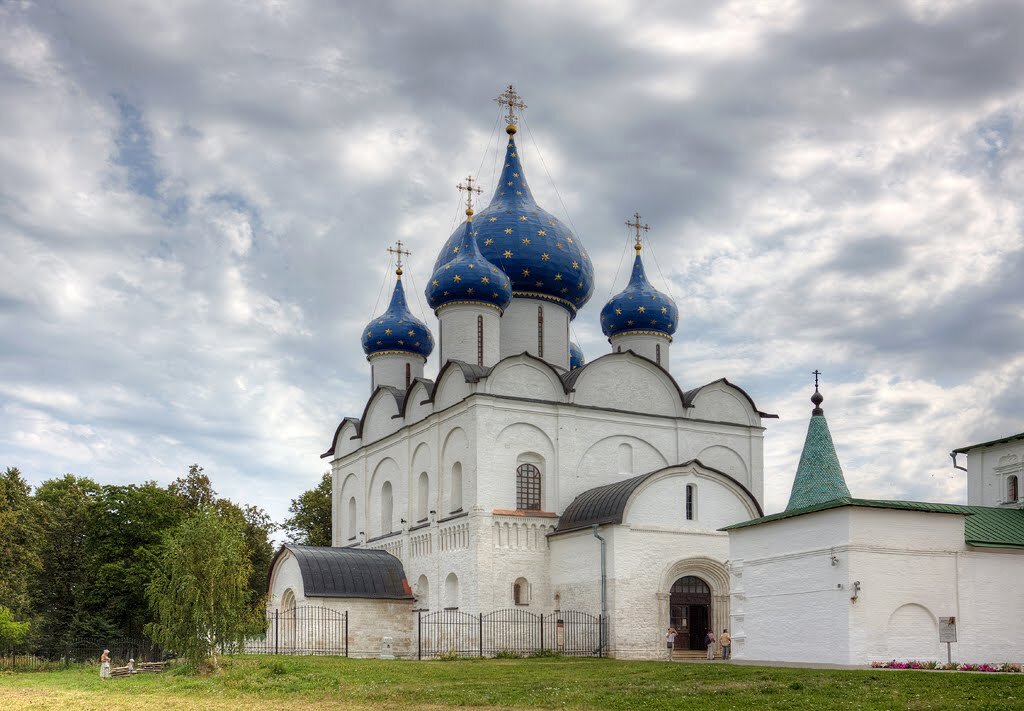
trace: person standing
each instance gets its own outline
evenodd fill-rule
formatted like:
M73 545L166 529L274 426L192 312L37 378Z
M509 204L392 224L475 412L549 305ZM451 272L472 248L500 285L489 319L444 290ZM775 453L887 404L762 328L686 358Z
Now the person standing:
M110 678L110 654L108 649L104 649L100 659L101 664L100 667L100 677L104 679Z
M720 637L719 636L719 641L722 647L722 659L727 660L731 658L731 635L728 633L728 629L724 629Z
M674 644L677 635L677 631L673 626L668 627L665 637L667 649L668 660L671 661L673 656Z
M715 644L716 640L713 631L709 629L706 635L705 640L707 647L707 660L713 660L715 656L714 652Z

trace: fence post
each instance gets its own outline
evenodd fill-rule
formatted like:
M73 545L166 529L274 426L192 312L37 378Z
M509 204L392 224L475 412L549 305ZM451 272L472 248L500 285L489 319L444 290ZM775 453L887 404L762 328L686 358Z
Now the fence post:
M604 625L603 616L599 614L598 618L599 630L599 641L598 656L603 658L604 654Z
M275 655L279 654L279 610L275 608L274 615L274 653Z
M543 628L544 617L543 613L540 613L540 651L543 652L544 648L544 626Z
M478 639L479 645L479 657L483 659L483 638L482 615L482 611L479 615L479 635Z
M422 609L417 611L417 659L422 661Z
M347 609L344 614L344 656L347 658L349 655L349 612Z

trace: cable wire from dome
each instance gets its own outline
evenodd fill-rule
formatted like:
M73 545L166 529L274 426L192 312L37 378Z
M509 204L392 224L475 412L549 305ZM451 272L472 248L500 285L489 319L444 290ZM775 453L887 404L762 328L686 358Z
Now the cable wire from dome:
M567 220L574 234L583 239L582 235L577 229L574 224L562 197L552 177L537 143L525 118L525 111L520 116L521 121L525 127L529 135L551 185L557 196Z
M370 315L370 321L378 315L377 309L379 305L381 296L387 283L390 281L390 276L392 272L393 255L389 254L388 263L374 307Z

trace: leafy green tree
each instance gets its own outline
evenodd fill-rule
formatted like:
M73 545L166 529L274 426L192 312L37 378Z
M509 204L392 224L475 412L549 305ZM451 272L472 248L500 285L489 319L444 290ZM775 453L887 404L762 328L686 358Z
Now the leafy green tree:
M203 474L204 468L197 464L191 464L187 475L176 479L168 488L169 492L179 498L186 509L189 513L197 511L207 506L215 505L217 501L217 493L213 489L211 480L207 475Z
M296 499L292 500L288 511L293 515L285 520L284 527L293 543L316 546L330 546L332 542L332 508L331 504L332 484L331 472L324 472L319 484L315 488L305 491Z
M0 649L21 644L27 637L30 625L28 622L19 622L14 619L14 616L10 610L4 606L0 606Z
M39 531L34 503L30 495L32 489L24 480L18 468L9 466L0 477L0 604L7 608L16 616L25 616L31 609L30 582L40 569L41 561L38 553Z
M193 664L200 664L211 658L216 667L216 653L237 650L246 637L259 629L260 618L249 605L248 595L251 570L243 527L234 516L223 516L211 506L193 513L166 536L156 572L146 591L155 620L145 628L154 640Z

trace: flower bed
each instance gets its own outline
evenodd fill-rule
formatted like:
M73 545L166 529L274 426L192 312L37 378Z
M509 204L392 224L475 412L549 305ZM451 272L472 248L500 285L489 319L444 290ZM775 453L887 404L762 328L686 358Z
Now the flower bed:
M985 663L977 664L953 662L949 663L943 663L932 661L893 661L875 661L871 663L871 668L929 670L958 671L989 672L1022 673L1022 665L1015 663Z

